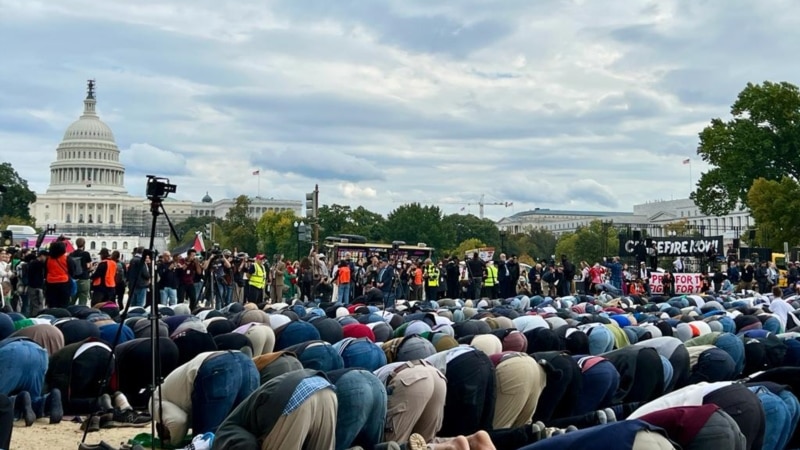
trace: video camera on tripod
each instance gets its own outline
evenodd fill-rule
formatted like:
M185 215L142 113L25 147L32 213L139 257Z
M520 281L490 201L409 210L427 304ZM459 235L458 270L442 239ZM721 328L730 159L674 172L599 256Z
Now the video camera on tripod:
M146 196L150 201L163 201L171 193L176 193L178 187L174 184L170 184L168 178L155 176L151 175L147 175Z

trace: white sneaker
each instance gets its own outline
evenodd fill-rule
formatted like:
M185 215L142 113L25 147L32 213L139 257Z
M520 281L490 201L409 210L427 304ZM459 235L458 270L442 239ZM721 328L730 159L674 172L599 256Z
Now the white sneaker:
M214 438L214 433L208 432L201 435L195 436L192 441L184 450L210 450L212 446Z

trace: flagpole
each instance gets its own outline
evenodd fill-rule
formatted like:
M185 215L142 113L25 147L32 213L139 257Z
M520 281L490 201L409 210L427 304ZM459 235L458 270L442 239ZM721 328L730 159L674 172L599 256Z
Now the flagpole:
M689 163L689 191L690 195L693 189L693 185L692 168L692 162L690 158Z
M258 185L257 198L260 198L260 179L261 177L260 172L260 168L258 171L258 176L257 174L258 180Z

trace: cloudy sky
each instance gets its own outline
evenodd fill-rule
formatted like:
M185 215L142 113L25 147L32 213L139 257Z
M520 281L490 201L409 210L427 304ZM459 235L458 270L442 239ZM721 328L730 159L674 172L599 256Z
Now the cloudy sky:
M533 208L630 211L633 203L688 196L690 175L682 160L696 155L697 134L712 117L727 117L731 102L748 81L800 81L796 46L800 33L799 6L793 1L473 0L275 0L137 0L0 0L0 152L38 192L47 189L49 165L65 128L81 114L86 78L97 79L98 112L114 131L126 167L129 192L142 194L145 172L166 175L179 185L178 198L198 199L207 191L215 198L256 193L258 182L252 171L261 168L261 196L299 200L319 182L322 203L360 204L384 214L408 200L439 204L446 213L474 212L482 194L489 203L513 202L513 207L486 206L487 217L496 218ZM704 166L695 156L691 167L695 181Z

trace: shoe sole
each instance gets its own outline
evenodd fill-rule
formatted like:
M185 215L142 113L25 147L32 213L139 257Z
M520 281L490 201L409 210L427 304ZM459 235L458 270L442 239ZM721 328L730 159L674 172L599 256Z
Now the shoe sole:
M111 421L107 423L105 428L140 428L148 426L150 423L149 421L141 424L136 424L124 422L119 422Z
M409 450L427 450L427 443L423 437L420 434L414 433L409 438L408 444Z

